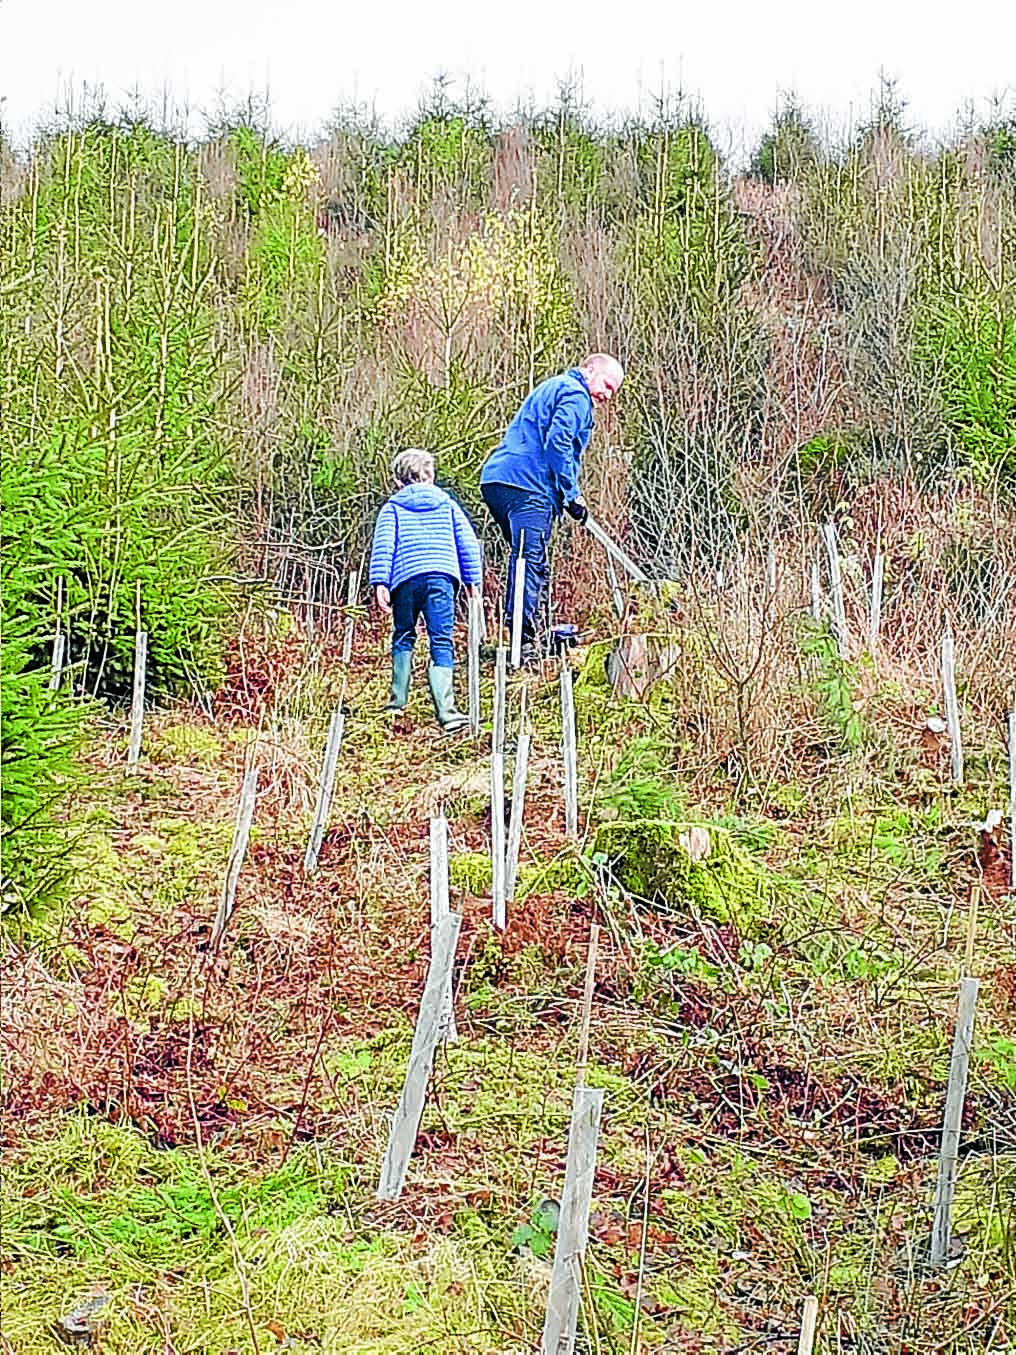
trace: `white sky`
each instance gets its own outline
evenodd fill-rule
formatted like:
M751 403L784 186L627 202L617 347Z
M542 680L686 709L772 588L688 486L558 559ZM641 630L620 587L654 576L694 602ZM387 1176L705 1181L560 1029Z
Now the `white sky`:
M438 72L447 72L460 90L467 75L503 110L531 96L539 105L553 98L559 80L577 73L586 98L598 113L622 113L646 106L654 91L680 88L698 100L721 144L733 150L752 147L784 92L793 90L822 127L839 131L868 114L881 71L897 81L911 124L935 137L948 134L970 102L977 116L988 116L993 97L1003 96L1011 113L1016 93L1016 3L1012 0L967 0L960 6L928 0L856 0L825 6L815 0L694 1L678 7L667 0L579 0L573 5L534 0L427 0L377 2L340 0L90 0L0 0L0 92L4 125L20 145L40 119L88 85L104 87L109 111L115 111L133 88L190 110L192 131L202 131L202 110L215 110L222 90L230 101L269 91L274 126L284 134L313 136L340 102L373 103L386 122L411 112Z

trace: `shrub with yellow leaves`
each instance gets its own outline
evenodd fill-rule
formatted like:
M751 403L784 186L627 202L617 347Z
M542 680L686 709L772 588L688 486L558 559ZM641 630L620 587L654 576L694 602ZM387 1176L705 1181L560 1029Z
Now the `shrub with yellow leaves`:
M501 215L490 211L461 244L451 244L436 257L430 256L419 222L404 224L390 239L377 305L378 316L385 328L403 321L428 319L446 339L454 331L463 338L485 332L500 320L512 331L522 320L539 349L553 349L566 337L572 322L572 300L569 286L560 266L555 244L545 223L529 212L515 211Z

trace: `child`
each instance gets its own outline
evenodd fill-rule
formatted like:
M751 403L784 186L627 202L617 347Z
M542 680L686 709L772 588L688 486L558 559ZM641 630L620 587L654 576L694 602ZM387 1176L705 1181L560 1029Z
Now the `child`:
M479 542L464 511L446 492L434 485L434 457L428 452L412 448L399 454L392 463L392 473L398 487L380 511L375 527L370 566L370 584L375 588L379 608L393 619L391 696L386 710L402 710L407 702L418 617L423 614L429 638L431 662L428 671L428 682L438 721L445 733L460 731L469 720L455 709L453 687L454 655L452 641L456 590L460 584L473 591L481 584L481 556Z

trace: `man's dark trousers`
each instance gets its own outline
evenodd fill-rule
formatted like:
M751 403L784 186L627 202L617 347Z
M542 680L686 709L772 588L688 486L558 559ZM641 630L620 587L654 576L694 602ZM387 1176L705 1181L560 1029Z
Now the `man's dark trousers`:
M524 644L534 644L538 632L540 610L548 585L547 553L551 531L556 513L550 502L538 493L499 483L488 483L481 486L481 494L509 548L504 620L510 628L512 619L516 561L519 553L519 544L524 532L523 553L526 567L523 603L522 639Z

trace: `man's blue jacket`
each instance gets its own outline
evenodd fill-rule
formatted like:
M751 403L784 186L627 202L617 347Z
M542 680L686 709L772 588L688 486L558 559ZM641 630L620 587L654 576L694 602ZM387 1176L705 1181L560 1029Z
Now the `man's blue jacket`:
M581 457L594 428L593 403L584 377L578 369L572 368L541 383L526 398L506 432L501 444L492 452L482 468L480 484L505 484L540 494L548 500L557 514L579 495L578 476Z

